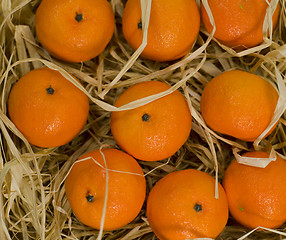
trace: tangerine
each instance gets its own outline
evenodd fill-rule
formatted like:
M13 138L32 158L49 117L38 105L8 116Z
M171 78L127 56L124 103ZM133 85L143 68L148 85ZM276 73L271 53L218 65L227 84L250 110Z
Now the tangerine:
M8 101L8 109L9 117L18 129L30 143L39 147L56 147L66 144L78 135L86 123L89 111L89 101L87 96L73 84L62 76L58 71L47 68L38 68L27 73L15 83L11 90Z
M177 90L172 93L140 107L130 110L111 112L111 130L115 140L121 148L139 160L150 161L155 161L162 160L171 156L185 143L188 138L191 128L192 118L188 104L183 95ZM165 83L158 81L148 81L135 84L126 90L116 101L114 106L119 107L136 100L155 94L162 92L172 87Z
M198 36L200 25L200 15L198 7L195 0L179 0L175 1L171 0L153 0L151 6L150 19L148 29L148 38L147 45L141 55L144 58L162 62L163 61L169 61L177 59L187 54L192 48ZM143 38L141 8L140 0L128 0L125 7L122 19L122 28L124 36L129 45L134 49L136 49L141 45Z
M212 79L205 87L202 93L200 105L202 115L207 125L215 131L246 141L254 141L268 126L274 114L278 99L278 94L276 90L269 82L254 74L239 70L231 70L222 73ZM272 129L267 133L270 134L273 129Z
M270 228L276 228L282 225L286 220L286 162L280 157L278 155L276 161L272 161L264 168L249 166L238 163L236 159L230 164L226 170L223 181L223 185L228 199L229 209L232 216L241 224L249 228L263 227ZM244 157L267 158L269 157L269 153L257 151L244 153Z
M87 61L99 55L105 48L111 39L114 31L114 27L115 23L113 10L107 0L42 0L35 14L35 19L36 33L40 43L50 54L59 59L70 62L76 62Z
M260 44L263 40L263 25L268 4L265 0L229 0L225 1L215 0L208 0L208 3L215 21L216 30L213 36L220 42L229 47L233 47L238 49L249 48ZM205 8L202 3L201 8L201 19L208 32L211 33L213 28ZM278 4L272 18L273 29L277 23L280 8Z
M223 231L228 219L228 207L226 195L222 186L218 183L219 198L215 199L215 180L207 173L192 169L187 169L174 172L168 174L157 182L150 192L147 201L147 218L151 228L160 240L181 240L197 238L215 238Z
M101 152L103 153L108 171L108 184L107 205L105 215L104 230L113 230L122 227L132 221L139 213L145 199L146 188L146 184L142 169L136 160L129 155L117 149L106 148L101 150L94 150L83 155L78 160L73 166L66 179L65 184L65 189L67 198L74 213L79 221L86 225L96 229L100 229L101 220L103 212L103 208L105 199L106 181L107 174L104 161Z

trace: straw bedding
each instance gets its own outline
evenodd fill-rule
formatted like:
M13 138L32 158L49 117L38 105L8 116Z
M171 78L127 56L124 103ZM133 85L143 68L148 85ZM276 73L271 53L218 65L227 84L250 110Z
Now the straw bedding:
M210 35L202 27L197 41L191 53L182 59L174 62L162 63L141 59L139 55L144 46L135 55L124 39L121 29L121 18L125 0L110 0L116 17L116 28L113 38L104 52L93 60L79 64L72 64L59 61L49 56L37 41L34 25L34 14L41 0L1 0L0 7L0 87L1 94L0 111L1 147L0 170L0 239L90 239L118 239L125 240L136 239L147 240L156 238L148 225L145 212L145 204L135 220L119 230L101 233L83 225L74 217L66 198L63 183L74 161L83 153L104 146L117 146L110 132L110 112L117 110L112 106L115 100L127 87L139 82L149 80L165 81L173 86L172 90L179 89L185 96L192 107L193 123L191 134L185 145L169 159L158 162L139 162L145 172L148 191L161 178L172 171L189 168L193 168L207 172L220 181L228 164L233 160L234 154L243 150L272 148L285 159L286 152L285 88L286 54L286 4L284 0L280 0L281 10L278 25L269 38L265 37L265 42L257 47L240 52L222 46ZM12 85L24 74L33 69L44 66L59 70L67 78L73 81L69 74L76 76L83 85L82 89L90 98L90 112L87 123L80 135L68 144L57 148L43 149L31 146L10 121L7 114L7 99ZM280 109L275 114L280 120L274 132L265 140L258 139L254 144L223 137L213 132L205 126L200 113L199 105L202 89L211 78L228 69L240 69L255 73L267 79L277 86L280 96ZM239 225L230 217L228 224L218 239L281 239L286 236L286 224L275 231L255 231L248 236L249 230ZM148 16L150 1L144 1L146 5L144 8ZM147 103L143 102L129 106L132 108ZM271 21L265 25L271 26ZM272 0L272 4L279 2ZM148 17L144 21L148 24Z

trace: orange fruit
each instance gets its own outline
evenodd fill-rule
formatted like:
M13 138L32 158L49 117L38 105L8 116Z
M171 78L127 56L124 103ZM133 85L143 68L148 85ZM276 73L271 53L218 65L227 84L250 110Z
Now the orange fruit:
M30 143L39 147L54 147L66 144L78 135L86 123L89 110L89 101L87 96L68 80L63 77L59 72L48 68L38 68L27 73L15 83L11 90L8 101L8 109L9 117L18 129L26 138Z
M109 176L108 185L107 205L105 215L104 230L113 230L122 227L132 221L139 213L145 200L146 188L146 184L142 169L136 160L129 155L119 150L106 148L102 150L105 158ZM73 166L65 181L65 189L67 198L74 213L80 222L88 226L99 229L103 212L103 208L105 199L106 181L106 171L104 168L105 164L99 149L83 154ZM102 166L101 168L98 164Z
M207 0L213 15L216 27L216 30L214 36L220 42L229 47L232 47L240 49L247 48L255 46L259 44L263 41L263 24L266 14L266 10L268 6L267 2L264 0L230 0L226 1L216 0ZM209 33L211 33L213 29L211 24L207 13L203 5L201 5L201 18L204 25ZM275 11L272 20L274 28L278 19L279 11L279 4Z
M181 240L197 238L214 238L220 234L226 225L228 218L228 207L226 195L222 186L218 183L219 198L215 199L215 180L209 174L193 169L187 169L173 172L160 179L150 191L147 201L147 218L151 228L160 240Z
M151 7L150 18L148 30L148 38L147 45L141 55L144 58L162 62L163 61L168 61L177 59L187 54L192 48L198 36L200 25L200 15L198 7L195 0L153 0ZM143 36L141 14L141 7L140 0L128 0L125 7L122 19L122 27L124 36L129 45L134 49L136 49L142 44Z
M223 184L228 200L230 213L239 223L249 228L263 227L270 228L276 228L282 225L286 220L286 162L280 157L278 155L276 161L272 161L264 168L254 167L241 164L235 160L228 166L223 180ZM253 152L249 152L243 155L247 157L262 158L268 158L270 153L255 151Z
M231 70L222 73L214 78L207 84L202 93L200 105L202 115L208 126L217 132L235 137L235 138L247 141L254 141L268 126L274 114L278 99L278 94L274 87L268 82L259 76L244 71L236 70ZM267 133L270 134L272 130Z
M177 90L172 93L145 105L131 110L120 111L111 113L111 130L115 140L122 149L136 158L141 160L150 161L155 161L162 160L171 156L183 145L188 138L191 128L192 117L186 100L180 92ZM157 81L148 81L133 85L122 94L117 100L114 105L119 107L136 100L158 93L162 92L170 88L170 85Z
M107 0L42 0L36 12L35 19L36 33L39 41L42 45L50 54L59 59L70 62L78 62L90 60L100 54L105 48L111 39L113 34L115 22L113 10Z

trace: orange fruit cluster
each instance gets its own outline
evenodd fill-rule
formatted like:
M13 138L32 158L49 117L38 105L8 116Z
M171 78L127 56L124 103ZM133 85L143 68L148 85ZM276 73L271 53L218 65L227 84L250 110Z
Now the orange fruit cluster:
M66 196L76 217L84 224L97 229L112 230L122 227L134 220L141 210L146 197L146 184L143 171L137 160L150 161L159 161L173 156L188 140L192 125L192 116L190 106L178 89L170 93L171 86L161 81L148 81L135 84L126 90L114 103L115 107L120 108L141 102L143 98L149 102L141 106L112 112L110 125L113 136L120 149L111 148L91 151L80 157L74 164L65 181ZM285 192L286 180L286 163L278 156L276 160L263 169L246 166L233 161L226 171L222 184L218 184L219 198L215 198L215 181L210 175L194 169L181 170L168 174L157 182L147 197L147 218L151 228L160 239L215 238L222 232L227 222L229 211L238 222L250 228L261 226L275 228L286 222ZM56 147L66 144L78 135L85 125L88 117L89 105L88 97L77 87L65 78L57 71L47 68L38 68L24 75L13 87L9 96L8 105L9 117L26 139L32 144L39 147ZM240 70L230 70L215 77L207 84L203 91L200 104L202 116L208 126L216 132L246 141L254 141L268 126L274 114L278 99L278 93L272 84L259 76ZM42 46L53 56L66 62L76 62L87 61L95 57L105 49L112 37L115 23L113 10L107 0L61 0L43 0L37 10L35 20L37 37ZM199 34L200 24L200 14L207 31L213 30L202 4L201 15L195 0L152 0L147 45L141 56L154 61L171 61L185 56L193 47ZM262 42L262 28L267 6L265 1L209 1L217 29L215 36L220 42L231 47L252 47ZM127 0L122 20L122 30L126 40L135 51L140 45L143 39L141 8L140 0ZM250 157L268 157L269 153L253 152L244 155ZM273 16L273 27L277 23L279 4ZM165 91L166 95L157 97Z
M36 11L35 21L37 37L42 46L53 56L64 61L75 62L87 61L99 55L106 47L110 41L114 31L115 23L113 10L107 0L75 0L71 1L67 0L60 1L56 0L43 0ZM150 18L147 34L148 38L146 46L141 54L142 57L157 61L171 61L185 56L193 47L199 34L201 18L206 30L211 32L213 28L203 3L200 11L195 0L180 0L176 1L168 0L153 0L151 5ZM208 1L215 22L216 30L214 37L222 43L232 48L244 48L256 46L263 41L263 25L268 5L265 1L256 0L246 1L242 0L238 1L233 0L222 3L218 0ZM141 0L127 0L122 18L122 31L127 42L133 49L137 49L143 42L143 29ZM278 4L273 15L272 24L274 28L277 22L280 8Z
M146 187L145 178L142 170L136 160L128 154L117 149L108 148L100 150L95 150L87 153L80 157L74 164L66 179L65 184L66 195L73 210L78 220L87 225L97 229L101 229L101 222L103 215L105 218L103 230L112 230L120 228L132 221L139 214L146 196ZM158 181L149 194L147 201L147 216L150 226L156 235L161 239L182 239L204 237L216 237L224 228L228 219L228 204L226 195L221 185L218 185L219 199L215 199L215 181L209 174L193 169L175 171L167 175ZM106 209L104 209L104 203L106 200ZM216 217L216 221L212 220Z

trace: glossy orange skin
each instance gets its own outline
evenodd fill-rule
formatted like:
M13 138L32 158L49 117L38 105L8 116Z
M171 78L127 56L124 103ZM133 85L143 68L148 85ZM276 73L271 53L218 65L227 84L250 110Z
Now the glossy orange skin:
M187 103L183 95L177 90L175 92L141 107L130 110L114 112L111 115L111 130L114 138L117 143L122 149L138 159L146 161L157 161L162 160L171 156L185 143L191 130L192 117ZM148 81L133 85L122 94L117 100L114 105L119 107L138 99L162 92L170 88L170 85L157 81ZM150 117L148 121L143 121L142 116L147 113Z
M35 19L36 33L40 43L50 54L59 59L69 62L76 62L87 61L99 55L105 48L111 39L113 34L115 22L113 10L107 0L43 0L36 11ZM76 18L77 14L82 14L82 20L77 22Z
M122 227L132 221L139 213L145 199L146 189L146 184L142 169L136 160L129 155L117 149L103 149L102 151L106 160L107 168L111 170L122 171L126 173L112 171L108 171L109 176L108 187L108 195L107 206L104 225L104 230L113 230ZM102 156L99 150L95 150L81 156L73 166L65 181L65 187L66 195L73 211L80 222L96 229L100 229L100 226L105 195L106 183L106 170L101 167L92 160L92 158L103 167L105 166ZM88 202L86 196L90 194L95 197L92 202ZM87 159L83 161L80 160Z
M225 173L223 183L227 196L231 215L241 224L249 228L253 229L259 226L269 228L276 228L282 225L286 220L286 162L281 157L277 156L277 160L271 163L264 168L255 167L239 164L236 159L230 164ZM263 152L248 152L242 156L265 158L269 157L269 153Z
M217 0L208 0L208 2L214 18L216 27L216 31L214 37L226 46L241 49L253 47L259 44L263 41L263 23L265 18L266 12L268 5L265 0L223 0L225 1ZM203 5L201 5L201 18L204 25L209 33L211 33L213 29L211 24L207 13ZM273 27L275 27L277 23L280 8L278 4L272 19L273 23Z
M211 80L203 90L200 104L202 116L209 127L218 132L224 134L246 141L254 141L268 126L274 114L278 99L278 94L274 87L270 83L258 76L244 71L236 70L231 70L222 73ZM273 129L267 133L270 134Z
M200 25L200 15L198 7L195 0L152 0L150 19L148 31L148 40L147 45L141 55L142 57L160 62L174 60L184 56L191 50L198 36ZM141 28L138 28L138 23L140 23L141 17L141 9L140 0L128 0L125 7L122 19L122 29L126 40L133 49L137 49L141 45L143 37L143 32Z
M215 180L209 174L193 169L188 169L171 173L159 180L151 190L147 200L147 219L153 231L160 240L181 240L197 238L214 238L220 234L226 225L228 218L228 208L227 199L224 190L220 184L218 186L219 194L219 198L215 200ZM196 204L201 205L201 212L195 209Z
M10 119L31 144L41 147L56 147L66 144L78 135L86 123L89 110L89 102L88 97L68 80L63 77L59 72L48 68L40 68L30 71L18 80L11 90L8 101L8 111ZM50 86L54 90L54 94L48 94L47 90Z

